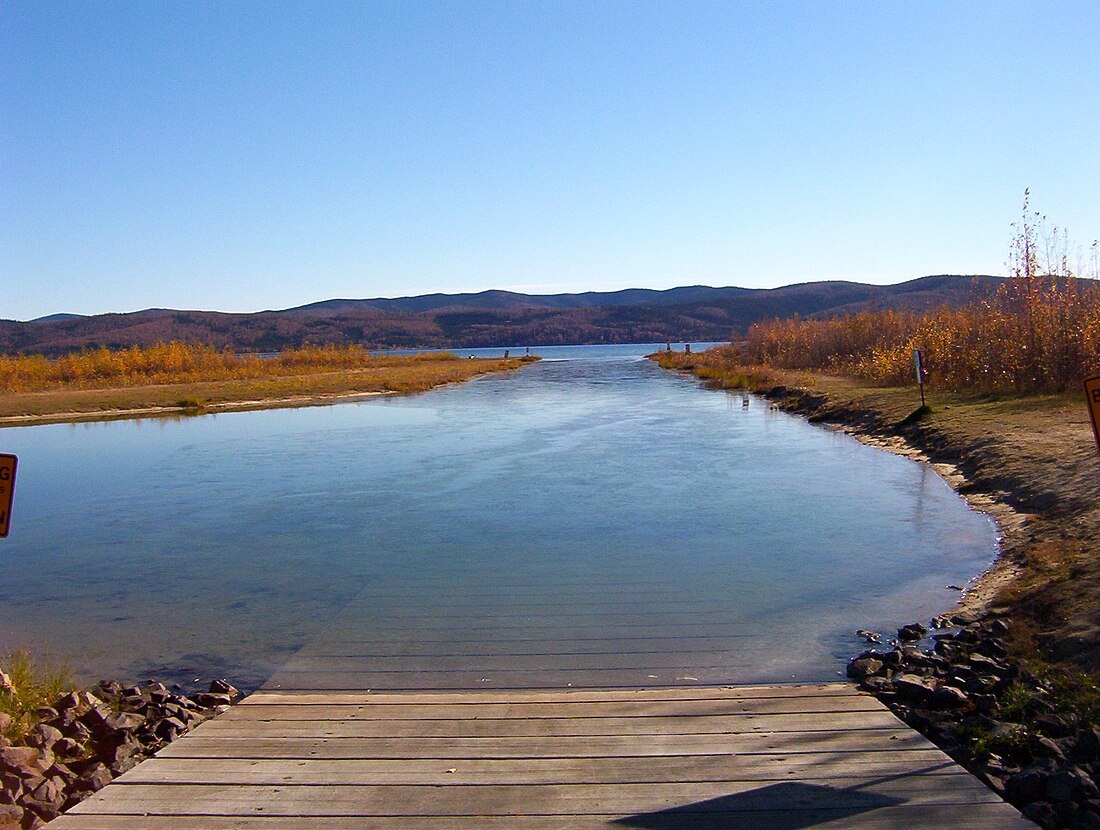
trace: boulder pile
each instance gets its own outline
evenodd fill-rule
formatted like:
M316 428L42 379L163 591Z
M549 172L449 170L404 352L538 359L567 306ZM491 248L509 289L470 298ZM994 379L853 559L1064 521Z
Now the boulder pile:
M1100 830L1100 732L1088 717L1061 707L1056 688L1009 660L1005 640L1010 624L1001 618L974 619L963 615L935 621L932 633L917 623L900 629L892 650L866 650L848 662L847 674L889 706L905 722L922 733L1029 818L1048 830Z
M73 806L198 724L227 709L241 694L226 680L214 680L207 691L188 697L153 680L142 686L125 686L113 681L103 681L91 691L72 692L36 712L37 726L11 745L0 737L0 830L36 828ZM0 731L6 726L7 716L0 713Z

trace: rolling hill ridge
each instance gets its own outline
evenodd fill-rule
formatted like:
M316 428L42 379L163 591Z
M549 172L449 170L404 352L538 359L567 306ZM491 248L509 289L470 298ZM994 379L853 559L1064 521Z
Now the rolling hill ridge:
M55 355L86 348L118 348L174 340L262 352L307 344L362 344L371 348L442 348L731 339L759 320L794 316L831 316L870 308L922 310L945 304L954 306L995 290L1002 277L939 275L883 286L841 281L802 283L773 289L691 286L662 290L638 289L573 294L533 295L496 290L470 294L434 294L400 298L334 299L282 310L247 313L161 309L89 316L55 314L32 321L0 321L0 352Z

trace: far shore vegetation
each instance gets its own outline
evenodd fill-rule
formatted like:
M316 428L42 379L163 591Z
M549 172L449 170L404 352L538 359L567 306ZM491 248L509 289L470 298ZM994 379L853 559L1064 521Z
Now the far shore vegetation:
M378 355L357 346L302 347L268 357L222 350L209 346L172 342L142 348L87 350L52 359L37 355L0 356L0 422L17 423L33 419L78 420L102 415L107 417L161 410L193 413L222 408L260 408L266 405L286 405L359 395L419 392L444 384L463 381L484 373L516 369L533 358L489 358L461 359L450 352L428 352L405 355Z

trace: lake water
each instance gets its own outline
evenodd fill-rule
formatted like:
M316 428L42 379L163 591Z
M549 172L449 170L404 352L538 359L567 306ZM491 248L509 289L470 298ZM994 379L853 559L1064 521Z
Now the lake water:
M537 686L613 686L832 680L862 644L852 634L857 627L887 631L951 607L960 586L987 566L996 551L996 528L970 508L931 470L771 409L764 400L707 390L640 357L653 346L536 349L547 359L520 371L421 394L333 406L221 414L187 418L0 429L0 450L21 456L12 534L0 543L0 653L22 645L70 666L79 679L156 677L184 682L226 675L248 688L481 688Z

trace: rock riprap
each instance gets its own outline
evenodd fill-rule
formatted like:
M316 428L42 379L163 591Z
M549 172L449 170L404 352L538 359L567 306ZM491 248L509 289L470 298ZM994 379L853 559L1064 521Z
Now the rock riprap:
M905 722L922 733L1040 826L1052 830L1100 830L1100 733L1087 713L1060 711L1056 689L1009 660L1005 640L1010 624L997 616L981 620L959 616L941 621L928 639L925 627L916 624L900 629L897 645L890 650L867 650L850 660L846 673L885 703Z
M37 724L13 744L0 738L0 830L36 828L70 808L198 724L223 711L241 695L237 689L225 680L214 680L208 692L187 696L153 680L142 686L125 686L113 681L102 682L91 691L71 692L35 712Z

